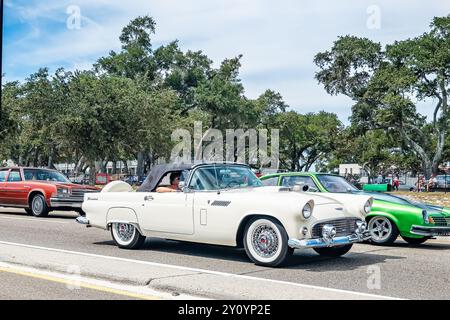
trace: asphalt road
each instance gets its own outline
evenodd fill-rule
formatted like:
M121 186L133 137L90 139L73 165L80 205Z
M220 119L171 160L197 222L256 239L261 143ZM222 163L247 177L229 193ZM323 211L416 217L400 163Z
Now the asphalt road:
M65 213L58 212L50 214L49 218L36 218L28 216L21 210L0 208L0 241L43 247L137 260L167 265L201 269L230 274L236 274L259 279L268 279L290 283L328 288L408 299L450 299L450 238L441 238L427 241L424 245L413 247L400 240L390 247L381 247L364 244L356 244L347 255L339 258L323 258L311 250L297 251L288 267L275 269L256 266L251 263L242 249L187 243L152 238L147 240L143 249L135 251L119 249L114 245L108 232L93 228L85 228L74 221L76 214L71 212ZM30 299L34 290L53 291L52 297L69 298L81 298L72 292L66 292L61 284L50 284L46 281L0 271L0 298L17 298ZM85 297L113 299L115 295L95 290L87 290ZM0 262L2 253L2 247L0 243ZM273 298L277 298L275 291Z
M40 299L63 300L122 300L135 299L124 294L113 293L104 288L99 287L95 289L72 286L68 283L61 282L56 279L47 279L37 278L36 276L27 274L20 274L4 271L0 271L0 300L31 300Z

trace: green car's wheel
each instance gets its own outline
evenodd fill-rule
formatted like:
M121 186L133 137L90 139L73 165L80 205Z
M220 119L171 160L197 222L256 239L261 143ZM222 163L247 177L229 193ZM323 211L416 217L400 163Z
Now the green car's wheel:
M403 239L407 242L412 245L419 245L423 243L429 239L430 239L429 237L415 238L408 237L402 236Z
M374 216L369 220L368 226L371 236L370 243L378 245L389 245L393 243L398 238L399 232L397 227L394 222L392 222L389 218L382 216Z

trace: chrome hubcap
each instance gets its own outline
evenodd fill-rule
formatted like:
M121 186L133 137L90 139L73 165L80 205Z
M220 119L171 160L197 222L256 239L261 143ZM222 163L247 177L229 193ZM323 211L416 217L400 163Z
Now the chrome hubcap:
M279 244L279 240L276 231L268 225L260 225L253 231L252 240L253 247L256 252L261 256L265 258L269 258L275 255L278 249Z
M391 223L385 218L376 218L372 220L371 219L369 226L370 232L373 240L382 241L386 240L390 236L392 229Z
M40 197L36 197L33 199L32 208L33 212L39 214L42 212L43 208L43 203L41 198Z
M120 240L124 242L128 242L129 241L133 238L135 230L135 228L133 225L121 223L117 223L119 224L116 224L116 228L117 234Z

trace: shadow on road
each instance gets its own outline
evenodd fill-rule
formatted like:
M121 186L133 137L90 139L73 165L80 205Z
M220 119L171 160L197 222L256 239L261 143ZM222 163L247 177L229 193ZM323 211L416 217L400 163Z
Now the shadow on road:
M286 268L293 269L302 269L306 271L316 272L333 271L333 272L346 271L357 269L361 267L384 263L388 260L393 260L406 259L406 257L366 253L354 253L350 252L343 256L334 258L319 256L320 255L312 256L305 256L300 252L295 252Z
M317 254L313 251L308 249L303 251L297 249L285 268L294 269L302 269L315 272L326 271L346 271L356 269L362 266L366 266L383 263L387 260L402 259L407 259L404 257L389 255L384 255L372 253L349 253L343 257L335 258L324 257ZM234 248L222 246L193 243L179 241L156 239L158 238L148 238L140 251L152 251L192 256L215 259L220 260L251 263L243 248ZM114 241L103 241L94 243L95 245L108 246L115 246Z
M449 250L450 248L450 243L446 244L442 243L436 243L430 242L428 243L426 242L422 244L418 245L412 245L405 242L397 242L388 247L389 248L412 248L418 250Z
M58 212L50 212L48 216L46 217L35 217L26 213L25 211L18 211L12 212L0 211L0 217L5 214L5 217L11 216L18 217L41 219L52 219L56 218L63 219L69 219L73 220L79 216L76 212L67 211L69 212L63 214Z

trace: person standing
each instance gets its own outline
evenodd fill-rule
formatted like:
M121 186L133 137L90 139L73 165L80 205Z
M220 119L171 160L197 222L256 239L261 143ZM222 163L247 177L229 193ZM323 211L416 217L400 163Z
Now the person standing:
M400 176L396 175L393 180L393 184L394 190L399 191L399 183L400 185L399 177Z

